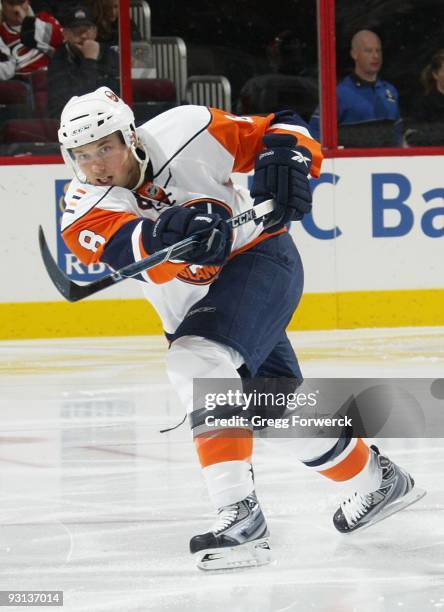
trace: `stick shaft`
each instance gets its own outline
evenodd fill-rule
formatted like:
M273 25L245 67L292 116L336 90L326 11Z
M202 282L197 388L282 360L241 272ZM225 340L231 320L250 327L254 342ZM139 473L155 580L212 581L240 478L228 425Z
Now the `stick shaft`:
M86 284L79 284L71 280L57 265L49 249L43 229L39 225L39 242L40 250L45 267L54 285L64 298L72 302L78 301L90 296L108 287L116 284L128 278L134 277L142 272L153 268L167 261L183 258L186 260L186 255L191 253L195 246L201 243L196 237L192 236L136 262L130 264L96 281ZM274 200L267 200L254 207L225 221L234 229L254 220L259 219L271 213L275 208Z

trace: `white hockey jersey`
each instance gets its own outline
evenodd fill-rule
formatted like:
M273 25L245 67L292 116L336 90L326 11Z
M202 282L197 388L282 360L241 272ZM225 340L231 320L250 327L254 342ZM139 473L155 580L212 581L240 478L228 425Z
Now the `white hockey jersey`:
M286 123L280 122L280 115L239 117L217 109L188 105L174 108L156 117L137 129L138 136L148 151L153 169L153 181L144 184L135 191L119 187L102 187L82 183L75 179L71 182L65 198L66 207L62 220L62 235L68 247L85 264L104 260L115 268L148 256L142 241L142 224L155 222L164 209L171 206L203 206L207 212L222 212L227 216L233 216L253 207L253 202L247 189L234 184L230 178L231 172L248 172L253 169L257 154L263 149L262 138L266 132L290 133L296 136L299 144L309 148L313 157L311 175L319 176L322 155L319 143L312 139L305 127L291 122L287 112ZM208 292L209 286L217 277L220 270L219 266L198 266L193 264L168 262L141 274L145 296L153 305L161 318L166 332L173 334L190 308ZM251 222L237 229L233 237L231 258L274 235L263 231L262 225ZM126 259L122 260L122 239L118 240L119 252L113 257L116 241L111 240L116 236L124 237Z

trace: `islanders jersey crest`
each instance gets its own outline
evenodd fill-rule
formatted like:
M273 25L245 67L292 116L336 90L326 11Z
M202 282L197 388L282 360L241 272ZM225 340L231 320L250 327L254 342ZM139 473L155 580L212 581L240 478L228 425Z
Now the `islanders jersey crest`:
M138 206L142 210L146 210L152 208L156 210L160 210L172 204L169 199L168 195L163 188L149 181L147 181L140 186L134 193Z

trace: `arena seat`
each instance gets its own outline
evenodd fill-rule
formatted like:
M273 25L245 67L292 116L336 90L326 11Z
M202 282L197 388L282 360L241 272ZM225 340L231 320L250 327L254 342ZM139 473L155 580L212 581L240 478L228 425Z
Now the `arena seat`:
M177 102L180 103L184 99L187 76L187 52L186 45L182 38L176 37L151 37L154 64L156 72L156 76L159 78L172 80L175 84L177 93Z
M214 107L222 109L231 113L231 88L229 80L224 75L196 75L188 78L186 84L186 89L185 98L190 104L194 104Z
M58 143L57 133L59 125L59 121L55 119L20 119L18 120L10 120L5 123L3 129L3 143Z
M178 105L176 103L175 101L173 102L145 102L133 103L132 108L135 116L135 120L136 126L139 126L147 121L160 114Z
M444 146L444 122L436 122L430 121L428 122L415 122L410 124L408 129L405 134L405 140L408 147L423 146Z
M151 12L149 4L144 0L131 0L130 5L130 12L131 18L136 24L139 30L143 40L149 41L151 37Z
M134 101L132 106L137 126L149 120L159 114L177 105L177 97L176 86L172 80L158 78L160 79L132 79Z
M248 80L244 85L239 95L237 112L241 114L266 114L282 110L292 109L308 122L318 103L318 89L316 79L307 76L280 74L260 74Z
M390 120L379 120L363 122L351 124L343 124L338 126L338 145L343 147L356 148L366 148L395 147L399 146L398 140L399 136L397 129L400 126L398 121Z
M0 81L0 104L28 104L30 101L30 97L31 93L29 88L26 83L18 80Z
M175 102L177 95L175 84L171 80L159 78L160 79L133 79L132 84L133 98L135 103L146 102Z
M42 156L60 156L60 149L58 143L17 143L19 142L5 144L0 142L0 157L6 156L8 157L12 156L17 157Z
M37 117L44 117L47 115L48 101L48 84L47 69L42 69L32 72L31 77L31 83L34 102L34 112Z
M10 119L19 118L26 118L32 116L32 94L30 86L26 83L18 80L0 81L0 123L2 124Z

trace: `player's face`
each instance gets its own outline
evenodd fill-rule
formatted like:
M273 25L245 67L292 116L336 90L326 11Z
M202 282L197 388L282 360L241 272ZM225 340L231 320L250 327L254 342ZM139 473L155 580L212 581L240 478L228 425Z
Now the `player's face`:
M112 134L92 143L72 149L72 154L80 169L85 175L90 184L101 186L116 186L130 188L135 185L139 176L139 167L137 162L129 149L120 139L117 133Z
M370 78L375 78L382 66L382 50L380 40L375 36L369 36L362 39L357 47L352 52L352 56L355 62L356 71L358 74L362 74Z

